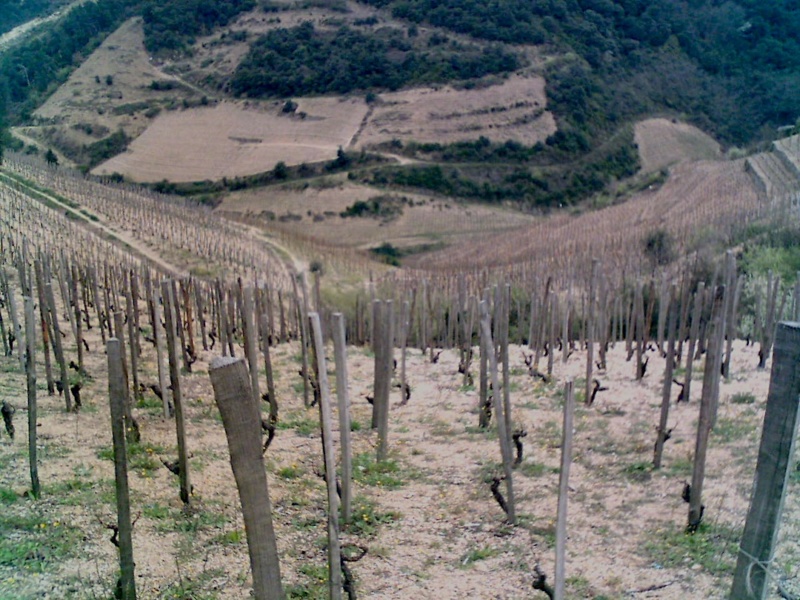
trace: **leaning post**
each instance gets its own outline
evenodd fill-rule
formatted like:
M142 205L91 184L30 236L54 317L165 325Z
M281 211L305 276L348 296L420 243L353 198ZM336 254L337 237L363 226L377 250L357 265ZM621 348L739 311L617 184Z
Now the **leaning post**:
M774 346L773 361L765 415L757 463L754 488L739 551L730 600L763 600L767 594L768 570L772 560L792 464L800 413L800 322L783 322L778 325Z

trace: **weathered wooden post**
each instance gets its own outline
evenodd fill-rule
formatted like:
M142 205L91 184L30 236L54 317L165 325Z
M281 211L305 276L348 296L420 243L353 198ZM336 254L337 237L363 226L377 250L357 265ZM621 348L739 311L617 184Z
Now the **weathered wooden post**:
M35 352L35 322L33 302L32 298L24 297L24 309L26 332L25 338L26 348L24 355L27 386L29 461L31 482L31 493L33 497L38 499L41 493L38 473L37 450L37 408L36 385Z
M268 331L269 331L268 315L262 313L261 318L262 342L262 352L264 357L267 385L267 398L269 405L269 423L272 428L277 424L278 418L278 404L274 382L272 364Z
M170 383L172 387L172 393L175 415L179 470L180 492L180 497L185 505L190 504L191 488L188 465L188 454L185 431L185 423L183 411L181 387L175 336L175 327L173 317L173 309L174 299L169 280L162 280L161 285L162 296L164 304L165 325L169 365ZM261 423L259 418L255 423Z
M389 299L382 303L384 308L380 312L380 325L376 324L376 334L380 331L380 336L375 339L376 347L380 347L380 356L376 351L376 378L374 396L374 403L378 436L377 462L386 460L388 453L388 432L389 400L393 363L393 336L394 332L393 321L393 302Z
M334 353L336 368L336 384L341 442L341 486L342 520L344 524L349 524L351 517L352 479L352 455L350 433L351 426L350 419L350 406L348 384L348 377L344 318L342 313L332 313L333 325Z
M78 292L78 281L79 277L77 267L73 264L72 271L72 300L73 306L76 337L77 353L79 369L80 374L84 374L84 359L83 336L83 329L81 316L80 299Z
M701 502L704 479L707 448L709 437L716 420L721 364L722 347L725 325L725 286L718 286L714 292L712 315L703 381L703 386L695 450L690 496L687 530L691 532L696 531L703 517L704 507Z
M25 350L23 346L23 339L22 326L20 322L18 308L14 291L10 285L6 285L6 293L9 305L9 312L12 324L14 335L16 341L18 358L20 363L20 368L25 371Z
M660 418L654 452L653 468L658 470L661 466L664 444L667 438L667 427L671 395L671 389L675 360L675 347L678 312L678 298L676 294L676 287L673 283L670 293L661 298L663 302L660 308L660 312L668 309L667 336L668 340L666 353L664 381L662 389L662 398Z
M565 600L565 572L567 532L567 516L569 481L569 475L572 459L574 403L574 382L571 377L565 384L564 389L565 395L563 419L561 469L560 469L555 548L556 552L555 571L554 600Z
M67 412L72 411L72 404L70 394L66 361L64 354L59 326L58 315L51 283L48 282L44 284L45 296L48 306L49 321L51 328L54 352L56 360L59 364L60 376L60 380L57 384L57 390L60 387L59 391L63 393L65 401L65 407Z
M324 340L318 312L310 312L309 319L314 340L318 371L318 382L320 393L319 405L325 470L325 475L328 497L328 536L329 596L331 600L340 600L342 591L341 552L339 541L339 498L337 492L334 451L333 446L332 419L330 404L330 390L327 375Z
M248 371L244 360L230 357L218 357L212 360L209 372L217 405L220 411L229 447L231 465L240 497L253 579L254 597L258 600L280 600L284 598L275 536L271 514L271 503L261 448L260 418L258 405L253 402Z
M51 396L55 394L55 386L52 374L52 368L50 354L50 339L46 304L44 299L43 278L41 265L38 261L35 265L35 271L37 295L37 299L39 304L39 314L42 339L46 378L48 393Z
M771 564L790 474L792 469L796 435L800 419L800 323L794 322L783 322L777 326L769 391L758 457L753 494L740 546L730 600L763 600L767 594L767 572Z
M110 339L107 343L108 381L115 471L115 483L117 510L117 518L121 592L123 600L136 600L136 595L132 541L132 529L128 482L125 426L125 406L128 401L127 392L122 366L122 352L120 340Z
M162 326L162 305L160 290L154 290L153 311L153 333L156 349L156 355L159 386L162 393L162 400L163 414L164 418L170 418L170 408L169 391L167 388L167 368L164 363L165 345L165 335L166 331Z
M258 374L257 333L254 318L254 292L252 287L248 287L244 289L244 298L243 315L245 340L245 356L247 360L249 368L251 381L251 388L253 395L254 401L258 407L260 400L260 394Z
M702 318L703 298L705 291L705 283L701 281L698 285L697 289L695 293L693 310L692 314L686 363L684 385L683 389L685 402L690 402L690 397L693 367L694 355L698 337L700 332L700 322Z
M491 332L491 318L486 304L481 302L481 330L484 341L483 345L488 351L489 369L493 387L495 416L500 444L507 495L506 501L507 509L507 519L512 524L516 523L515 510L515 503L513 489L513 462L510 437L506 427L506 419L504 413L504 407L499 395L500 386L498 374L497 359Z
M586 345L587 349L586 358L585 385L585 390L584 402L588 405L590 402L592 387L593 360L595 329L595 299L597 284L597 277L598 263L597 259L593 259L592 262L589 290L586 323Z

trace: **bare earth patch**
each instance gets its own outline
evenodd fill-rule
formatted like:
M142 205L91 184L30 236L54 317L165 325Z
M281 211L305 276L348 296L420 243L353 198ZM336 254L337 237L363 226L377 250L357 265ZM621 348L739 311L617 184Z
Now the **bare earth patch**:
M224 102L212 108L199 108L163 114L138 138L131 144L126 152L98 166L93 172L100 175L118 172L137 181L192 181L244 175L271 170L280 160L289 165L333 159L339 146L347 146L366 112L366 106L362 99L311 98L298 100L296 115L281 113L283 102L257 103Z
M720 146L713 138L691 125L662 118L655 118L642 121L636 124L635 131L635 141L638 146L643 172L649 172L656 171L682 161L712 160L720 158L721 154Z
M419 194L386 191L342 180L323 187L306 187L290 186L243 190L229 194L218 209L227 213L233 212L253 218L255 223L267 224L305 237L309 236L327 244L356 247L377 245L386 241L398 246L440 242L448 243L473 237L477 232L506 231L532 222L534 218L519 212L486 205L462 203L433 198ZM343 218L339 214L358 201L366 202L375 197L395 199L403 213L388 219L375 217Z
M480 135L498 143L511 139L529 146L544 140L556 131L556 124L552 114L546 110L545 81L539 77L512 75L501 84L478 89L458 90L450 86L414 89L382 94L358 140L358 146L364 147L393 140L444 143L477 139Z

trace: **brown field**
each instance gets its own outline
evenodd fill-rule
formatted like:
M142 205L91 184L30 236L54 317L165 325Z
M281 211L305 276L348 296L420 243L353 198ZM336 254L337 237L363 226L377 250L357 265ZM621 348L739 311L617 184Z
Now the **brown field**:
M513 210L434 198L419 194L386 191L352 183L340 178L323 187L310 186L300 190L292 186L234 192L228 196L218 210L259 218L261 225L280 228L284 231L312 238L329 245L352 247L370 247L387 241L396 246L411 246L421 244L451 243L472 238L477 234L510 230L534 222L534 218ZM366 217L354 218L342 218L338 215L357 201L366 201L377 196L409 199L402 206L402 214L390 220ZM278 221L271 221L270 211ZM287 219L287 215L295 215L295 219Z
M92 173L103 175L118 172L136 181L156 181L164 179L177 182L212 179L257 173L272 169L280 161L292 165L335 158L338 147L347 146L367 110L363 99L321 98L298 99L298 114L303 111L308 117L290 116L281 113L282 102L257 103L223 102L214 107L193 109L162 114L144 133L131 144L126 152L98 166Z
M635 125L635 141L638 146L643 172L653 172L683 161L715 160L721 157L720 145L712 138L694 126L662 118L645 119Z
M551 113L546 111L545 80L534 76L513 75L500 84L477 89L457 90L450 86L416 89L380 94L380 102L376 104L365 127L358 138L358 146L364 147L392 140L445 143L477 139L480 135L497 143L511 139L530 146L544 140L556 131L555 121Z

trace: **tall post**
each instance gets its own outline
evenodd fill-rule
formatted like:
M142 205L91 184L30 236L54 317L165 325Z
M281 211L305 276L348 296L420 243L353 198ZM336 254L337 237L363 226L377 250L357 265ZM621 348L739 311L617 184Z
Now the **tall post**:
M260 417L258 407L252 400L249 377L244 360L230 357L217 357L212 360L209 372L216 403L220 411L230 452L230 460L240 498L253 579L254 596L256 600L283 600L284 596L281 579L268 485L261 449Z
M800 419L800 371L797 367L800 362L800 323L795 322L787 323L779 323L776 334L770 384L756 470L754 489L740 547L730 600L763 600L767 594L767 568L771 562L778 534L788 481L792 468L796 436Z
M592 385L594 341L595 333L595 298L597 283L597 273L598 263L597 259L592 259L591 276L589 286L589 292L587 302L586 333L587 354L586 359L585 384L585 390L584 403L589 404L591 397Z
M703 299L705 292L705 282L699 282L695 295L690 329L688 350L687 352L684 385L684 401L689 402L690 397L694 357L695 350L700 332L700 322L702 317Z
M393 322L394 318L393 303L390 299L383 303L380 330L382 336L375 341L381 346L380 363L375 365L380 371L379 385L375 391L374 405L378 409L377 416L378 441L377 458L379 462L385 460L388 454L388 430L389 400L393 363L393 335L394 331Z
M671 395L671 388L675 359L675 347L678 312L678 299L676 293L676 287L673 283L669 296L662 297L663 302L660 307L660 312L668 308L667 338L668 338L666 355L664 381L662 389L662 400L659 425L657 429L657 437L654 452L653 468L658 470L661 466L664 444L667 437L667 427Z
M336 368L336 384L341 442L341 456L342 520L344 524L349 524L351 517L352 471L352 455L350 433L351 426L350 419L350 406L348 384L348 378L344 316L340 313L332 313L333 325L334 353Z
M725 324L725 286L720 285L715 289L712 307L712 319L705 365L701 403L694 457L687 530L695 531L703 519L704 508L701 501L704 479L707 448L710 433L715 423L718 397L722 348Z
M115 481L119 554L121 599L126 600L136 600L136 595L132 541L132 529L128 481L125 427L125 406L128 401L121 356L122 350L120 340L110 339L107 344L108 379L115 471Z
M254 318L254 291L252 287L246 287L244 291L243 314L245 337L245 354L249 367L251 382L251 388L253 395L254 401L258 407L261 399L260 394L258 375L257 333Z
M22 326L19 319L19 313L14 290L9 284L6 288L6 292L9 305L9 312L11 319L14 335L17 345L17 352L21 370L25 370L25 353Z
M165 335L166 331L162 326L162 304L160 291L157 288L154 292L153 311L154 317L153 328L153 332L156 348L156 355L159 386L162 393L162 398L163 414L164 418L170 418L170 407L169 392L167 388L167 368L164 363L165 345Z
M555 543L556 547L554 600L565 600L565 572L567 532L567 516L569 481L569 475L572 459L573 431L574 403L574 381L570 378L564 385L565 397L563 419L562 444L562 451L557 512L556 539Z
M513 489L513 480L511 442L506 426L503 403L499 397L500 384L498 375L497 356L494 350L494 344L491 331L491 318L486 304L481 302L481 330L484 341L484 347L488 350L489 368L494 394L494 406L500 444L507 495L506 501L507 505L507 519L512 524L516 523L515 510L515 503Z
M338 523L339 499L337 492L335 462L333 447L332 418L330 404L330 393L325 356L325 347L322 329L318 312L312 312L308 315L313 335L318 369L318 382L320 393L319 405L326 481L328 496L328 529L329 595L331 600L341 600L342 586L341 557L341 549L339 543L339 527Z
M185 432L185 423L183 411L181 387L175 336L175 329L173 313L174 298L169 280L163 280L161 284L162 297L164 302L164 308L170 379L175 414L179 469L180 497L185 505L190 504L191 488L188 465L188 453Z
M31 483L31 492L33 497L38 499L41 493L38 473L37 450L37 408L35 354L35 322L33 300L29 297L24 297L24 309L26 333L25 337L26 347L24 354L27 386L28 422L29 459Z
M64 396L65 402L65 408L68 413L72 410L72 402L71 402L66 361L64 354L59 326L58 315L51 283L48 282L44 284L45 295L48 305L48 310L49 320L53 334L52 336L54 352L57 361L59 365L60 375L60 380L56 384L60 389Z

